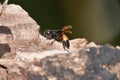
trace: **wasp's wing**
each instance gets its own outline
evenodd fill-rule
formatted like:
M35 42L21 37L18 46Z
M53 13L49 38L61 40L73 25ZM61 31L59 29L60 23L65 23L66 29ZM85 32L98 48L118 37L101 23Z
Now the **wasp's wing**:
M65 26L60 30L65 33L71 33L69 34L73 33L68 29L71 29L73 27L69 25L67 26Z

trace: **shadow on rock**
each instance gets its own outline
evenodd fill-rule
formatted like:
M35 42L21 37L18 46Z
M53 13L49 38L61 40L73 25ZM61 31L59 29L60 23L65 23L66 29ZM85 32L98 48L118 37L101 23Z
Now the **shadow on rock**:
M12 34L11 30L7 27L5 26L0 26L0 33L5 34Z
M110 70L110 66L113 66L114 67L117 62L120 62L120 57L119 59L120 55L120 50L114 48L109 45L104 45L99 48L91 47L87 53L88 57L88 61L86 65L86 67L85 74L81 77L83 77L82 80L118 80L118 78L116 74L117 74L119 73L114 73Z
M0 44L0 58L6 53L11 51L10 46L7 44Z

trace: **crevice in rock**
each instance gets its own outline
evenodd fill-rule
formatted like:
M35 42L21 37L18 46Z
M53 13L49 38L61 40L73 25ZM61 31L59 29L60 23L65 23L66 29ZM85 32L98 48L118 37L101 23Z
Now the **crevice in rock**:
M11 52L11 49L9 45L7 44L0 44L0 59L5 53L10 52Z
M11 28L9 28L5 26L0 26L0 34L11 34L12 36L12 33L10 29Z

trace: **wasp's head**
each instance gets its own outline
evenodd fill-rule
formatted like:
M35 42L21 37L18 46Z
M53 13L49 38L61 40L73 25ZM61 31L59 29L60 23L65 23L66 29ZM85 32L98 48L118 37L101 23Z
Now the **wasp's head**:
M52 39L52 31L50 30L45 30L43 36L47 38L48 39Z

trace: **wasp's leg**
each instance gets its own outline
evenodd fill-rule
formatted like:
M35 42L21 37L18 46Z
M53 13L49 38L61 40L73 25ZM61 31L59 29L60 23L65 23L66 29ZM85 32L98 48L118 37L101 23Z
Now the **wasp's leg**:
M54 39L50 44L52 45L55 41Z
M63 48L68 51L70 45L69 40L64 40L66 41L62 41Z
M56 41L54 40L50 41L48 44L47 42L47 46L49 46L54 45L52 44Z

